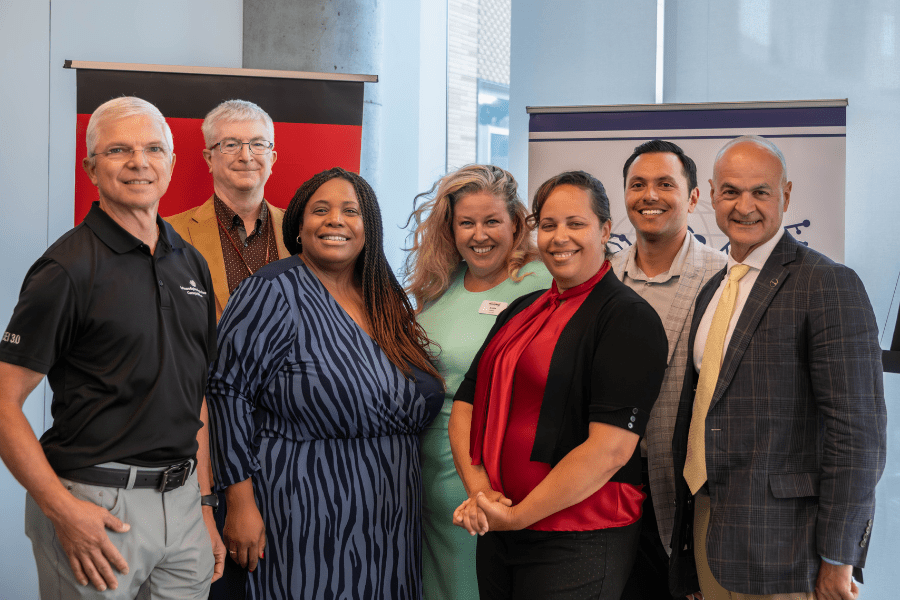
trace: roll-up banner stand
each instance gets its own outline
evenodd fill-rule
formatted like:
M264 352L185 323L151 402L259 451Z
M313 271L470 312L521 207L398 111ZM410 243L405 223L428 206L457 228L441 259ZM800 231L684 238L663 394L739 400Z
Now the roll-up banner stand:
M790 204L784 218L785 228L799 241L812 247L839 262L844 262L846 100L815 100L810 101L596 106L560 107L529 107L529 203L541 182L563 171L583 169L603 181L610 199L613 225L610 246L614 252L635 243L634 229L625 214L623 166L635 147L646 141L657 138L671 141L679 145L697 164L700 201L694 213L689 216L688 225L696 236L714 248L727 250L728 240L717 227L710 201L710 180L715 155L729 139L746 134L756 134L771 139L782 151L786 158L788 178L793 182Z
M158 208L161 216L170 216L201 204L213 194L212 178L201 152L205 147L200 127L205 115L224 100L235 99L252 101L265 110L274 121L277 159L265 190L265 198L276 206L285 208L298 187L312 175L336 165L358 173L360 165L364 82L377 82L377 76L283 71L68 61L64 67L77 69L77 105L75 185L75 224L81 223L98 193L80 165L86 155L85 132L91 113L102 103L119 96L137 96L157 106L165 117L173 133L176 161L172 181Z

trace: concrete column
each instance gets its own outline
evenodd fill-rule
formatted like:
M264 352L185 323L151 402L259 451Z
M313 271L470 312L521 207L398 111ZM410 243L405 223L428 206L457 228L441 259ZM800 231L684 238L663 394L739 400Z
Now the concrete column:
M243 68L250 68L381 75L383 70L384 2L368 0L244 0L243 19ZM381 136L382 103L379 83L365 85L361 155L361 174L377 190L381 188L378 178L380 171L379 141Z

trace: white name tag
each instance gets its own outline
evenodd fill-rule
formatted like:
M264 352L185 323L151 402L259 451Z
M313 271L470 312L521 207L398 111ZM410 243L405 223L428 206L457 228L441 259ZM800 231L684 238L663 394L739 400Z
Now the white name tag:
M504 302L494 301L485 300L481 305L479 309L479 314L493 315L497 315L508 307L508 303Z

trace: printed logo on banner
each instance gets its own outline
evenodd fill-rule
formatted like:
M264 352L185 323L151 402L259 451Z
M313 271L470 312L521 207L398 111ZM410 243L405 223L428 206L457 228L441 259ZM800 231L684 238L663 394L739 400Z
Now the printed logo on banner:
M844 261L845 223L846 101L794 101L775 103L726 103L654 105L651 110L641 105L598 106L596 111L563 107L542 107L529 110L528 196L532 197L542 182L564 171L585 170L604 183L609 199L613 228L609 245L612 252L624 249L635 243L635 231L626 214L622 167L637 146L652 139L668 140L677 144L696 164L700 199L687 221L691 232L710 247L727 252L730 248L727 238L718 227L710 199L710 183L717 154L726 142L741 135L753 134L768 138L778 146L785 158L788 180L793 182L789 206L783 217L783 226L798 241L839 262Z

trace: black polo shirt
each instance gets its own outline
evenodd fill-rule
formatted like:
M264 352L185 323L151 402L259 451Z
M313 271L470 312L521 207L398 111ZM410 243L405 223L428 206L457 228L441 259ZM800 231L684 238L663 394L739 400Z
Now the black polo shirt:
M40 441L54 470L68 470L113 461L142 466L162 466L192 457L197 451L196 434L201 425L199 415L208 367L215 354L215 302L206 260L158 216L160 235L155 253L106 215L96 202L82 223L58 239L28 271L14 313L0 344L0 360L46 374L53 393L51 409L53 424Z

